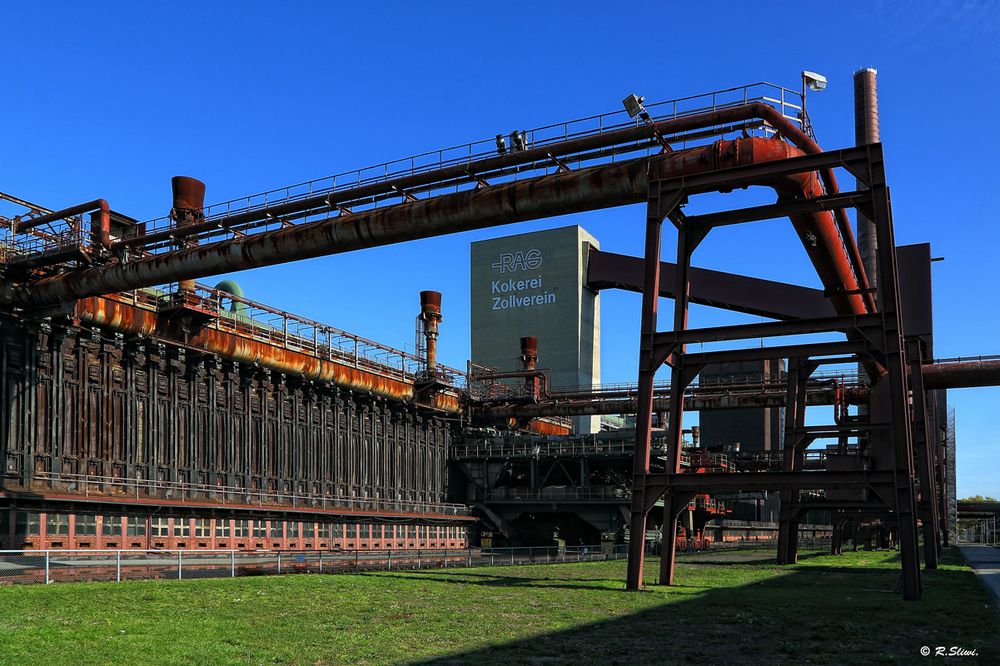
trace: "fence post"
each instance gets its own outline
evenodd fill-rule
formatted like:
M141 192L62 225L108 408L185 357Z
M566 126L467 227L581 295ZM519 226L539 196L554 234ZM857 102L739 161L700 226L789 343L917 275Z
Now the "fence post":
M492 567L495 563L494 561L495 555L493 550L491 550L491 565Z
M121 582L121 549L116 552L116 582Z
M444 552L444 565L443 563L444 568L448 568L448 549L446 548Z
M417 568L420 569L421 567L421 553L420 549L417 549L416 554L417 552Z
M235 576L235 550L231 550L231 577L234 578Z
M45 583L48 584L50 583L50 551L46 549L45 554Z
M280 574L281 572L281 553L279 550L277 553L277 573Z
M359 550L355 549L355 572L359 571Z
M182 580L182 557L183 553L182 551L178 551L178 580Z
M323 572L323 552L321 549L319 552L319 573L322 574Z
M471 567L472 565L472 552L471 546L468 550L468 566Z
M514 565L514 550L515 549L511 548L511 565Z
M392 552L390 548L388 551L388 560L387 558L388 570L391 571L392 569Z

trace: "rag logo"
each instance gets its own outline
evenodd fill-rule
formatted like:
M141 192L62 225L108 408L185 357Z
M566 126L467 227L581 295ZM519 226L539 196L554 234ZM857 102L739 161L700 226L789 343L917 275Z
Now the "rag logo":
M513 272L521 270L534 270L541 266L543 257L540 251L536 249L530 249L526 251L503 252L498 255L498 261L492 264L493 269L499 271L500 273Z

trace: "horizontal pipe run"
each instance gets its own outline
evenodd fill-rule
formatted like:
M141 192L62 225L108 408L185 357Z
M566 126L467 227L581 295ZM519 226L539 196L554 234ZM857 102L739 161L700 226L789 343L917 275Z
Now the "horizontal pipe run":
M635 414L637 410L637 398L601 398L587 399L543 399L531 404L508 404L482 408L482 414L492 421L560 416L622 415ZM684 408L688 411L783 407L786 402L786 390L782 388L774 391L737 394L711 394L686 396ZM808 405L834 405L838 401L836 388L810 390L807 395ZM669 411L669 395L658 395L654 400L652 412ZM867 401L867 391L860 390L848 392L847 399L852 404L861 404Z
M97 219L93 221L92 226L93 241L105 249L109 249L111 244L110 235L110 208L108 202L103 199L97 199L92 201L49 213L22 221L17 224L17 231L30 230L51 222L62 220L72 216L95 211L99 212Z
M794 157L799 151L778 140L742 139L658 156L565 172L358 213L207 245L42 279L2 298L30 307L180 280L195 276L216 274L480 228L641 202L648 191L648 173L655 162L658 176L666 178ZM831 298L842 314L865 311L838 232L827 212L792 218L803 239L819 238L818 244L805 246L826 287L838 293ZM822 190L811 174L765 179L755 184L772 185L781 192L793 191L808 197L822 195Z
M996 386L1000 386L1000 360L977 360L959 362L927 364L923 366L923 382L926 390Z
M450 232L446 230L422 229L418 227L405 237L372 239L366 244L351 247L348 243L341 249L321 249L317 252L303 255L304 248L288 247L286 253L265 257L251 247L258 238L245 238L235 242L250 246L251 252L229 251L234 241L221 241L195 250L213 256L215 261L187 261L189 250L179 250L164 256L179 259L178 264L154 269L147 263L157 258L139 259L126 267L118 266L108 270L121 272L120 276L103 276L94 283L115 283L121 286L81 292L82 283L59 295L47 290L44 282L38 284L33 296L24 294L16 300L23 303L37 304L100 294L220 273L262 265L268 265L310 256L391 243ZM523 151L474 163L476 170L487 171L511 162L545 159L552 154L561 155L623 142L647 139L659 133L669 133L742 120L763 119L803 150L810 153L820 152L819 146L768 104L756 103L657 123L655 128L644 125ZM561 208L560 203L568 203L557 196L549 212L543 212L537 202L517 203L513 215L494 221L467 224L453 231L479 228L555 215L614 206L635 202L634 197L617 199L609 192L596 194L605 199ZM228 227L251 221L333 204L328 194L213 220L210 224ZM419 182L406 179L422 179L431 182L453 177L468 177L469 164L452 167L417 175L378 185L404 190ZM854 264L855 244L848 224L844 226L838 216L837 223L839 230L836 247L823 248L824 252L843 253L846 247L848 265ZM837 192L832 169L825 169L821 174L829 194ZM391 210L435 203L443 199L454 202L454 194L407 205L394 206ZM862 292L866 293L862 267L858 264L851 267ZM266 238L285 238L285 233L295 229L284 229L260 234ZM80 275L68 275L52 279L71 282L78 279ZM10 302L12 294L0 294L0 300ZM819 192L806 192L807 196L821 196L825 193L819 188ZM497 192L502 186L485 187L485 191ZM346 196L357 196L358 189L342 193ZM578 177L579 171L555 175ZM361 221L352 214L350 223L361 225ZM544 178L521 183L530 187ZM332 227L331 219L316 224ZM637 182L642 174L633 174L632 183ZM310 229L314 224L303 224L302 228ZM257 258L248 260L247 255L257 254ZM632 161L645 165L646 159ZM359 227L357 236L366 235ZM867 307L873 310L873 300Z

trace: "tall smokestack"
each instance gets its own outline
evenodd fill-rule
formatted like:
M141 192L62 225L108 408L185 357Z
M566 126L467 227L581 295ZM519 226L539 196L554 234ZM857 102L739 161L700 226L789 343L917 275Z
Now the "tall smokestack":
M861 146L880 141L880 135L877 88L877 70L873 68L864 68L854 73L855 127L856 146ZM859 250L870 287L874 288L878 287L878 277L876 269L877 241L874 224L858 210L857 219L857 234ZM859 189L864 185L859 183Z
M435 291L420 291L421 317L423 322L426 345L426 362L428 375L432 376L436 375L436 343L438 337L439 325L443 318L441 313L442 293Z
M186 176L174 176L171 181L173 200L173 205L170 215L177 227L187 226L204 220L204 212L203 212L206 187L204 183L194 178ZM190 292L194 290L195 280L184 280L179 283L180 292ZM189 247L188 243L182 241L180 248Z

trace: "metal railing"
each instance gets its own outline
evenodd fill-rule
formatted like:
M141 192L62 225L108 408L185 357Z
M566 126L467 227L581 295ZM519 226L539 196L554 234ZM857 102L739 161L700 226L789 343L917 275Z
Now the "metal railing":
M374 194L366 194L343 201L339 195L400 180L477 162L518 149L511 144L499 152L496 136L291 185L207 206L203 211L207 222L318 197L331 198L325 210L267 217L249 224L225 228L218 226L191 236L202 241L212 241L265 231L339 215L344 207L352 212L409 201L422 195L429 196L476 187L481 178L488 177L491 184L551 173L567 165L579 166L612 162L625 154L659 152L660 144L654 140L635 142L620 147L560 156L560 160L548 159L436 182L431 178L419 187L410 189L387 187ZM751 84L644 105L654 121L668 120L710 111L762 103L772 106L791 122L803 126L801 92L765 82ZM539 148L635 126L642 121L629 117L625 109L521 131L524 148ZM158 241L141 245L144 252L170 251L177 243L168 237L177 224L169 215L142 222L137 229L138 236L157 234ZM774 129L762 122L746 122L722 129L733 132L742 130L772 136ZM666 136L681 149L705 139L705 132L691 135Z
M426 360L416 355L310 319L197 283L193 292L179 292L175 283L163 289L141 289L110 295L106 297L153 311L183 299L186 303L219 315L207 324L208 328L228 332L260 342L402 381L411 380L426 370ZM454 387L465 387L465 373L457 369L438 364L436 374L437 380Z
M17 584L98 581L117 582L148 579L172 579L176 580L298 573L350 573L364 571L410 569L443 569L461 567L542 564L613 560L627 558L627 544L590 546L489 548L275 551L243 550L0 550L0 584Z
M69 473L36 472L32 475L34 480L75 484L74 494L85 496L133 496L137 498L144 496L168 497L173 500L186 499L197 499L208 500L227 506L277 506L321 510L341 509L403 512L416 514L469 515L469 507L463 504L440 502L432 502L387 498L357 498L337 496L303 494L254 489L243 487L158 480Z

